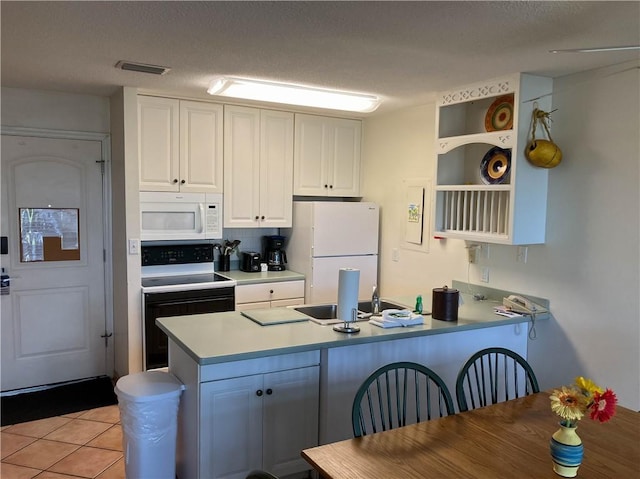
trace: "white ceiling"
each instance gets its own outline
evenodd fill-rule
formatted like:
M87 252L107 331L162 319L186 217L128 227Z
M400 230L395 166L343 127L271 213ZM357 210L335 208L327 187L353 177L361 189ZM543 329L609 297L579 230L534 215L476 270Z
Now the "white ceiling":
M384 100L376 113L432 101L434 91L522 71L554 77L640 58L640 51L569 54L549 54L550 49L640 45L640 2L587 1L515 2L248 2L131 1L127 2L16 2L0 1L1 25L1 85L7 87L51 90L109 96L121 85L195 98L210 98L205 91L212 76L221 74L277 80L376 94ZM119 70L113 67L119 59L171 67L169 74L158 76Z

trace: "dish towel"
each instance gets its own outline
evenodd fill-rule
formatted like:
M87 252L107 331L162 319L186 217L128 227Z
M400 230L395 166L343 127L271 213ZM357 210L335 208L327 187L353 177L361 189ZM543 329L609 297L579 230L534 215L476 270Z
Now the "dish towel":
M395 309L389 309L382 311L382 316L378 316L372 317L369 321L369 323L382 328L406 327L409 326L422 324L424 323L424 319L422 315L416 314L407 309L403 310Z

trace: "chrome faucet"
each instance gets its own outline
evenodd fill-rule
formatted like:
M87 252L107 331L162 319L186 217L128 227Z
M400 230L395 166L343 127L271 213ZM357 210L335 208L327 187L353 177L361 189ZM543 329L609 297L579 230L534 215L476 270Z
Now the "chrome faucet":
M371 302L371 311L373 315L377 315L380 314L380 300L377 288L376 284L375 286L374 284Z

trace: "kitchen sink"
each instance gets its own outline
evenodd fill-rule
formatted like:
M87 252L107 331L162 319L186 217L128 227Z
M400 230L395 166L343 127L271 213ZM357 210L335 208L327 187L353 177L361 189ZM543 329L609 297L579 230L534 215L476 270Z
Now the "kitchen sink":
M407 307L402 305L382 300L380 302L380 311L388 309L406 309ZM364 301L358 303L358 310L363 313L372 313L372 306L370 301Z
M293 309L310 317L318 323L323 324L334 324L342 321L337 319L337 304L325 304L323 305L306 305L293 307ZM372 310L370 301L363 301L358 303L358 312L357 319L358 321L367 320L370 318ZM380 310L391 309L405 309L405 306L386 301L380 301Z

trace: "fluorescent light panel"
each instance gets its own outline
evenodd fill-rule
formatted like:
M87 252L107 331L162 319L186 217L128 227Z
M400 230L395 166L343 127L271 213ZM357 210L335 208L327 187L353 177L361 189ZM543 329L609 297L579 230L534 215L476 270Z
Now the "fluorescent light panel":
M550 53L583 53L604 52L615 51L636 50L640 50L640 45L631 45L627 46L622 46L600 47L589 48L567 49L561 49L549 50Z
M373 112L379 105L380 101L376 96L363 94L316 88L300 85L230 77L219 77L212 81L207 91L209 94L260 101L273 102L312 107L361 112Z

